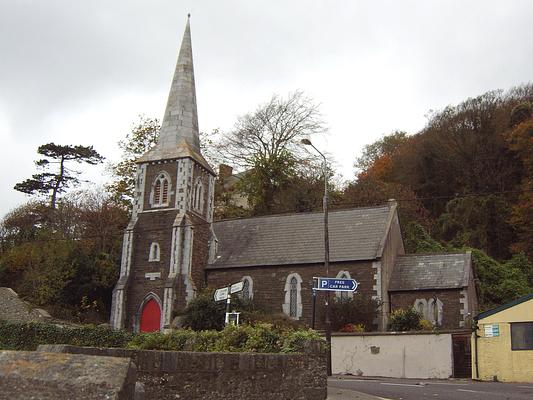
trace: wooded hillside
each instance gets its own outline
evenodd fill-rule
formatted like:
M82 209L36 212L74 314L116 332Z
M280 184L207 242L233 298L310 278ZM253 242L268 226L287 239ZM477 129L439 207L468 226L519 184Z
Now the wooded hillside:
M533 85L525 85L506 92L494 91L430 114L427 125L422 131L412 135L397 131L366 147L355 163L359 175L345 189L342 201L346 204L370 205L391 198L398 199L408 252L427 252L468 248L476 249L475 254L482 308L493 306L532 291L533 285L533 271L531 265L533 258Z

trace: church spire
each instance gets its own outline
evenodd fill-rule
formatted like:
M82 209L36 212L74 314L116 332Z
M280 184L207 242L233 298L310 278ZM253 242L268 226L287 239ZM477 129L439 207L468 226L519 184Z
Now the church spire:
M200 151L197 109L192 50L190 27L190 19L188 18L182 41L165 112L159 136L158 142L162 147L176 146L182 138L196 151Z
M198 120L193 61L190 27L190 14L189 14L181 45L164 115L156 146L140 158L137 162L142 162L174 158L189 157L197 160L209 170L212 171L210 167L201 154L200 148Z

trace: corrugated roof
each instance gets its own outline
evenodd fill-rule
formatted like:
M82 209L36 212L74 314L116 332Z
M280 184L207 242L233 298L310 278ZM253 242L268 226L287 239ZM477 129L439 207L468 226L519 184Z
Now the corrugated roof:
M316 263L324 261L324 237L323 212L278 215L221 221L213 224L218 243L217 259L207 268L227 268L251 266ZM330 261L372 260L381 256L381 243L390 224L391 206L386 206L330 211L329 216Z
M471 272L471 252L466 253L446 254L424 254L406 255L398 256L390 282L389 291L395 291L430 289L440 289L459 288L468 286L469 277Z

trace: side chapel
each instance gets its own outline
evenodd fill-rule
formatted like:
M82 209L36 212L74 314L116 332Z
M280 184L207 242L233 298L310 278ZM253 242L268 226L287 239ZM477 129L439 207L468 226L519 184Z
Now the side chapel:
M190 25L189 19L185 30L157 144L137 161L135 196L131 220L125 230L120 275L114 290L110 322L113 328L137 331L158 331L170 328L174 316L204 287L222 287L238 281L244 281L243 297L253 300L258 306L306 323L311 323L313 277L324 276L324 254L322 213L308 213L276 215L213 222L215 173L203 156L200 147ZM455 254L405 255L396 202L392 200L382 206L330 211L329 223L331 276L356 279L360 284L358 291L380 301L382 305L375 326L378 330L386 330L389 313L397 308L414 307L437 326L447 329L464 327L477 311L477 300L470 252Z

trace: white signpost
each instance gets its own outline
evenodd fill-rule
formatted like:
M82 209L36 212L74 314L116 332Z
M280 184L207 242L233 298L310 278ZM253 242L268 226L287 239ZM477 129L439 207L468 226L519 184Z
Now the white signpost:
M215 302L220 301L226 300L226 305L225 324L227 325L231 323L239 324L239 313L234 312L230 312L231 295L239 292L243 290L244 286L244 282L240 281L229 286L215 290L214 297Z

